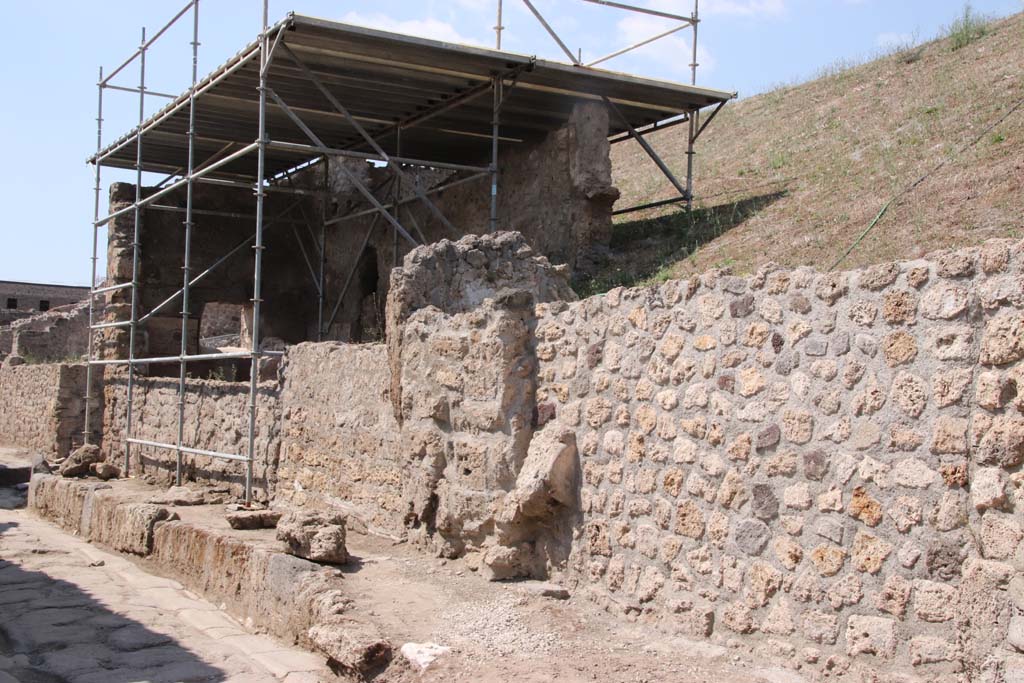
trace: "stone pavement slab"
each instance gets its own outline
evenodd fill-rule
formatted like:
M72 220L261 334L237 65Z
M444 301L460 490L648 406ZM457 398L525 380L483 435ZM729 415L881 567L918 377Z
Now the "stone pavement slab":
M127 683L137 681L236 681L250 683L336 681L321 657L289 647L269 637L251 633L224 612L172 580L150 575L128 560L90 545L19 509L0 509L0 683L22 680L44 683Z

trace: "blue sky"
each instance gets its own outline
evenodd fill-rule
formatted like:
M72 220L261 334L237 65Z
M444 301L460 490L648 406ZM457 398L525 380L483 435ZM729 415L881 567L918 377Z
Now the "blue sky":
M156 30L185 3L178 0L113 0L64 2L18 2L5 6L10 32L0 46L8 102L0 111L0 130L4 131L6 164L0 194L4 211L0 279L85 284L89 278L93 175L83 160L95 150L96 69L102 64L110 71L138 46L141 26ZM865 59L898 43L932 38L964 9L962 0L701 0L698 83L750 96L779 83L803 80L825 66L839 61ZM291 11L448 40L493 46L496 0L374 0L271 0L271 22ZM572 49L581 49L585 62L662 31L672 24L574 0L533 0ZM255 37L260 27L260 0L201 0L200 75L207 73ZM183 21L165 35L150 54L147 66L147 87L176 94L189 82L191 22ZM688 80L690 33L684 32L602 65L617 70L674 80ZM505 0L504 49L556 59L563 55L519 0ZM106 91L104 144L130 130L137 116L136 96ZM979 13L1000 16L1024 10L1023 0L976 0L972 5ZM693 0L632 0L638 4L689 15ZM116 83L136 86L139 72L133 64ZM104 170L104 182L134 179L134 174ZM154 98L149 111L163 104Z

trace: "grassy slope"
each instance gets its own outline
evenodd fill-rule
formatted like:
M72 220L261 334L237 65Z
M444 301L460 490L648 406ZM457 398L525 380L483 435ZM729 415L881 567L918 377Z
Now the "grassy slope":
M844 268L925 254L938 248L974 244L995 236L1024 237L1024 105L964 153L958 151L1024 98L1024 13L990 24L984 37L954 52L948 38L928 43L908 59L906 53L894 54L796 86L782 88L728 105L702 135L697 157L696 208L692 221L678 209L629 214L616 227L610 268L580 288L589 293L617 285L663 279L726 264L742 274L769 260L789 266L807 264L827 270L896 193L944 160L945 166L897 202L843 264ZM613 147L614 180L623 193L619 208L672 196L668 184L634 142ZM674 171L685 175L686 132L681 125L649 137Z

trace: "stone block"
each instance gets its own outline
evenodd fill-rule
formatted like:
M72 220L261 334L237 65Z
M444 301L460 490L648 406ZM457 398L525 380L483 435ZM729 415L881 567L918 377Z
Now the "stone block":
M891 618L854 615L848 619L846 632L847 652L848 656L855 656L861 654L872 654L884 659L889 659L894 655L897 643L896 630L896 622Z
M954 618L957 605L957 594L956 587L943 583L925 580L917 580L914 585L914 608L916 616L923 621L938 623L946 622Z
M346 564L349 558L346 546L346 516L340 513L318 512L289 512L278 521L276 536L278 540L284 541L290 554L313 561L335 564Z

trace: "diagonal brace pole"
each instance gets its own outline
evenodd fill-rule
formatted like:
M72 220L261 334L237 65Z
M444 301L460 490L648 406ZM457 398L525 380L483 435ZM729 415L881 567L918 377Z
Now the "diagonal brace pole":
M395 164L377 142L324 85L320 78L307 67L287 44L283 43L281 47L286 51L291 59L305 74L320 92L337 111L344 116L349 123L387 164L389 169L403 182L408 182L419 200L424 203L434 216L451 232L457 232L453 225L427 196L419 186L408 178L399 166Z
M679 192L682 197L688 197L689 194L685 186L679 181L660 157L645 139L636 130L620 110L609 98L602 96L602 98L606 104L619 118L627 128L631 137L637 141L647 154L655 163L661 171L675 187Z
M570 50L536 8L529 0L523 0L524 3L546 30L549 34L557 43L563 51L569 58L574 65L578 66L582 65L578 58Z
M343 164L337 165L357 189L392 226L407 240L414 246L418 246L417 242L404 228L383 206L362 181ZM331 151L324 143L278 95L273 89L268 88L267 92L275 102L282 110L325 156L332 156Z

